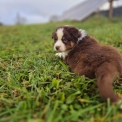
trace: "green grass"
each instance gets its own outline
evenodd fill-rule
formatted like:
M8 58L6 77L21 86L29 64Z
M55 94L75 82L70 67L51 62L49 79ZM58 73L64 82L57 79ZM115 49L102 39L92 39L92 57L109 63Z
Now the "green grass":
M96 79L89 79L82 76L77 76L72 73L68 71L68 66L58 58L54 56L52 34L53 30L58 26L63 25L72 25L86 30L88 34L94 36L100 43L108 45L112 45L118 48L118 49L122 54L122 18L115 18L110 20L106 18L99 16L95 16L86 21L82 22L72 21L67 21L54 23L50 23L35 25L6 26L1 26L0 29L0 122L122 122L122 111L117 108L120 106L114 105L111 106L109 100L107 102L103 102L99 95L95 80ZM117 85L115 81L114 85L114 89L116 93L122 94L122 85Z

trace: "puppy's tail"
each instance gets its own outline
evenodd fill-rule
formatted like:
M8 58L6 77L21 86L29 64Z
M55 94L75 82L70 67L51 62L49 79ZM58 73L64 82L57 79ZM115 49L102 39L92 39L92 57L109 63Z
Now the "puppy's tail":
M105 63L107 64L104 64L98 68L96 73L97 75L97 84L99 92L101 96L104 100L108 100L106 99L109 98L111 102L119 102L120 100L119 96L118 95L114 93L112 84L114 79L117 74L116 68L109 64L109 63Z

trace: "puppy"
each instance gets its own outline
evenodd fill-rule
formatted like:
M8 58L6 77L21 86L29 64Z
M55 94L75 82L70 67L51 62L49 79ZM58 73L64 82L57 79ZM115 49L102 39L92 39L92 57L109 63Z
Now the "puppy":
M84 75L89 78L96 78L97 80L97 84L100 95L104 100L107 100L107 98L110 98L110 101L113 102L120 102L121 100L118 95L114 93L112 83L115 78L119 78L122 77L122 57L120 53L113 47L109 46L104 46L99 43L92 37L86 34L87 33L83 30L80 30L72 26L61 26L57 28L56 29L52 34L52 38L54 39L54 50L55 50L60 53L56 53L56 55L62 58L69 66L72 72L79 75Z

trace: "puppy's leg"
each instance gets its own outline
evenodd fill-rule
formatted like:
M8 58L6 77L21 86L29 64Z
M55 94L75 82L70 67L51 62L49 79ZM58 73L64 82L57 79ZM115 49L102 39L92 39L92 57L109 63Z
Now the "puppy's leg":
M55 56L62 58L62 53L56 53Z
M59 57L65 61L66 58L68 54L68 52L63 52L59 53L56 53L55 56Z
M105 64L104 65L99 68L98 67L96 74L97 72L97 83L98 89L100 94L103 99L107 100L107 98L110 98L110 101L113 102L119 102L120 100L120 98L114 93L112 84L115 77L117 73L115 69L116 68L111 66L113 65Z
M102 98L106 100L108 98L110 98L111 103L112 102L116 102L120 100L120 98L115 94L113 90L112 83L113 79L114 79L112 75L108 74L103 74L103 76L99 76L97 79L97 83L100 94Z

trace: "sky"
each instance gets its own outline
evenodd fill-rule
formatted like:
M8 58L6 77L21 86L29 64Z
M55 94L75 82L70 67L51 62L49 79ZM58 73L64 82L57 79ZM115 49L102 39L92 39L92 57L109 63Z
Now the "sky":
M0 0L0 22L2 22L4 24L11 25L16 23L17 22L17 18L21 17L21 18L25 24L38 23L40 23L47 22L52 15L56 15L60 16L63 12L76 5L79 3L83 2L85 0Z
M0 22L4 23L5 24L12 25L10 24L15 24L17 20L17 15L25 20L25 23L39 23L48 21L51 16L54 15L60 15L66 10L67 10L77 4L85 0L0 0Z

